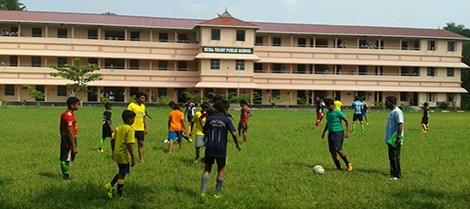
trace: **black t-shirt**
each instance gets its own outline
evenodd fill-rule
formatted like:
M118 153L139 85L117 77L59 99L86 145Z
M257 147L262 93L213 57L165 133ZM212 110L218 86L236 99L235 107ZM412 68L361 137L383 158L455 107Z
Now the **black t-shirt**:
M103 128L105 128L109 129L110 126L112 126L112 112L108 111L106 111L103 113L102 124ZM110 124L108 126L107 122L108 120Z
M208 118L203 128L203 132L207 138L205 155L211 157L222 158L226 157L226 153L228 137L228 131L232 132L236 130L235 129L231 121L225 116L221 114L217 114L209 117Z

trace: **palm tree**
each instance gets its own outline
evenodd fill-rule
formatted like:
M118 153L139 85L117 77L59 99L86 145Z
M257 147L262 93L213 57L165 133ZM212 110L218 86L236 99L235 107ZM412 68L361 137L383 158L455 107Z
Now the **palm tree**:
M27 10L23 3L19 2L19 0L0 0L0 10L12 10L21 11L25 11Z

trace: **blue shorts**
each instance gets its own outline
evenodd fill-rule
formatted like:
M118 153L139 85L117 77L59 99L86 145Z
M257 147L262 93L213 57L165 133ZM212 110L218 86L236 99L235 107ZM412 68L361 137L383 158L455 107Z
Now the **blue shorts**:
M120 174L129 174L130 172L130 164L122 164L118 163L119 173Z
M177 139L179 143L180 141L181 143L182 137L183 139L182 135L182 131L169 131L168 134L168 139L169 141Z

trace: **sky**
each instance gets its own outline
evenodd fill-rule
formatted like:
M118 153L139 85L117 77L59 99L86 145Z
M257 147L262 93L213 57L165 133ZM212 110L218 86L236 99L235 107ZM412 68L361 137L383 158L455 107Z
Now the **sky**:
M18 0L25 5L28 11L44 11L86 13L99 13L110 12L120 15L178 18L197 19L203 19L207 20L215 18L227 9L233 17L250 22L302 23L313 24L342 25L377 26L394 27L431 28L441 28L452 22L463 25L470 29L470 0L464 0L331 0L198 0Z

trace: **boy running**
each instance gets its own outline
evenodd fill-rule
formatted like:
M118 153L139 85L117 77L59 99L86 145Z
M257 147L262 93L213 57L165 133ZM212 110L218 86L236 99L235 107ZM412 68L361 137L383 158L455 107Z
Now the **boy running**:
M422 133L428 133L429 131L429 123L428 125L429 113L428 102L425 102L423 105L423 114L421 122L422 129L423 127Z
M67 110L61 114L60 123L61 144L60 145L60 158L61 168L64 180L71 180L69 173L69 165L72 160L74 162L75 156L78 152L77 147L77 139L78 129L76 124L77 122L74 112L79 109L79 104L80 100L75 97L71 97L67 99Z
M183 112L179 109L179 105L174 103L175 102L170 102L169 106L173 109L170 113L169 115L168 124L168 136L169 144L168 153L171 155L173 147L173 144L176 137L178 142L179 150L180 152L182 149L182 142L184 126L184 116Z
M353 171L352 164L349 162L343 149L342 149L344 138L349 138L349 123L344 113L341 111L335 108L333 99L325 99L325 104L328 110L326 114L327 122L322 135L322 139L323 139L327 130L328 130L328 140L329 150L332 158L338 170L342 170L338 157L338 153L343 160L347 168L348 173ZM344 133L343 127L341 121L344 121L346 125L346 133Z
M112 124L112 105L109 103L105 103L105 105L104 105L106 110L104 111L102 121L102 137L100 140L99 145L98 152L102 153L105 151L102 149L104 144L104 140L109 137L110 139L112 136L112 131L113 133Z
M135 113L129 110L123 110L122 117L124 124L117 128L116 128L114 136L111 140L111 147L113 154L113 160L117 163L119 170L112 180L104 186L106 191L107 196L111 198L113 194L114 189L113 188L116 183L118 183L117 190L117 196L122 197L123 190L125 181L125 176L130 173L130 167L133 167L135 164L133 149L133 145L135 142L135 132L131 125L134 123L136 115Z
M189 131L189 135L192 136L193 128L194 128L196 136L195 151L196 155L194 160L194 164L195 163L199 162L200 158L200 150L204 145L204 138L203 127L205 123L206 119L207 118L201 118L201 117L205 111L209 108L209 104L204 102L201 106L201 111L195 113L194 117L193 117L191 122Z
M390 167L390 176L392 180L397 180L402 178L401 173L400 159L400 155L401 145L403 144L404 136L404 116L402 110L396 106L397 102L396 97L392 96L387 96L385 103L386 107L390 109L391 111L388 116L386 124L385 142L388 147L388 151Z
M321 121L323 118L323 113L325 106L325 104L321 98L317 97L316 108L317 120L315 124L315 125L317 129L320 125Z
M146 97L144 93L138 92L136 95L136 102L133 102L128 105L127 109L134 112L136 115L135 121L132 126L134 128L135 132L135 137L138 141L138 145L139 159L141 163L144 163L144 143L145 135L147 135L147 129L145 117L146 116L146 112L144 103L146 99Z
M243 135L243 139L244 143L247 143L247 138L248 122L248 118L251 117L251 113L247 105L247 101L245 99L241 99L243 100L240 100L240 105L241 109L240 118L238 126L238 131L239 137L242 133ZM225 111L225 115L227 114Z
M206 148L205 153L205 166L204 171L202 175L201 182L201 197L205 197L210 173L212 168L212 164L217 163L218 174L216 184L216 191L214 197L219 199L221 196L222 189L224 182L224 177L225 175L224 168L226 164L227 149L228 133L229 130L236 145L236 149L239 151L241 150L234 127L232 123L225 115L225 114L229 107L228 102L226 106L220 103L217 103L212 106L218 112L214 115L209 117L206 122L203 128L203 132L207 138Z
M352 131L352 135L353 133L354 135L356 126L355 125L355 124L358 119L361 125L361 133L364 133L364 126L362 120L363 122L363 112L364 106L363 108L363 103L358 100L361 99L357 96L356 95L355 100L352 104L352 108L354 113L353 118Z

